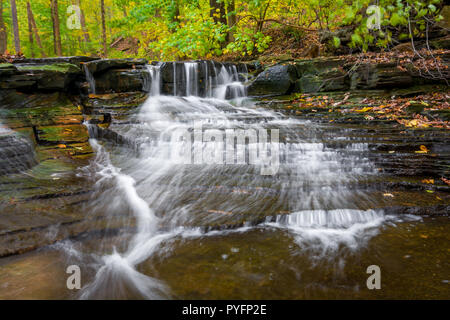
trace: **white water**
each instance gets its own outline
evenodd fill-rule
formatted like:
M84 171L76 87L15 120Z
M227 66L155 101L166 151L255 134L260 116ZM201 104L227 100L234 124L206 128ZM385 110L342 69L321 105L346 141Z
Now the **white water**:
M86 79L89 85L89 94L96 94L96 86L95 77L91 73L87 67L88 66L84 65L83 66L85 73Z
M344 153L328 148L315 134L322 129L311 123L283 117L271 111L258 109L249 101L245 100L245 88L240 82L236 68L213 70L205 67L205 98L199 98L199 63L185 63L186 97L181 97L175 80L173 96L161 96L159 66L148 66L152 84L147 85L151 94L132 120L133 125L110 127L128 138L142 141L138 154L117 150L112 161L106 149L93 139L92 144L97 153L97 158L93 165L97 176L96 195L89 209L94 212L106 212L111 219L119 217L136 230L125 249L118 249L98 259L97 273L93 282L84 287L81 298L111 298L125 294L151 299L170 298L170 289L158 280L137 271L138 266L164 247L168 240L177 237L199 237L225 235L230 232L245 232L253 228L254 224L248 223L242 228L231 231L202 232L199 226L230 223L241 220L242 214L249 218L263 214L267 217L276 217L275 221L256 226L260 228L282 228L292 233L300 248L307 245L321 255L337 252L342 245L355 250L366 244L390 218L382 212L363 209L371 203L366 195L348 188L349 184L377 172L365 155L369 146L362 144L348 145ZM208 128L221 129L282 129L284 139L280 147L284 161L277 175L268 178L260 175L257 167L248 165L180 165L170 156L173 147L172 132L185 128L192 129L196 121ZM290 214L278 214L282 211L294 212Z
M160 65L152 66L154 65L147 65L146 67L148 71L149 75L149 77L144 84L144 91L148 92L151 96L159 96L161 92L160 71Z
M0 134L6 133L10 132L10 129L0 123Z

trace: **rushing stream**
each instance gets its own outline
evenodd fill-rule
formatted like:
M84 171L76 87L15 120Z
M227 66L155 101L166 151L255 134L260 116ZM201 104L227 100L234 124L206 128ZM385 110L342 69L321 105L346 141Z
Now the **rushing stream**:
M421 228L430 222L436 233L443 232L434 222L410 215L388 215L377 209L369 195L354 187L378 174L368 155L368 144L355 143L339 149L329 147L322 141L323 125L291 118L258 107L245 96L244 76L235 67L201 68L205 74L200 74L200 63L193 62L184 64L185 89L174 83L172 95L161 95L160 65L148 66L149 77L146 87L150 97L125 123L112 124L110 129L134 142L133 146L121 146L90 139L97 156L90 166L80 169L77 176L92 180L95 190L90 202L81 208L92 218L104 215L114 233L64 241L39 254L25 256L39 269L39 257L49 273L57 269L55 276L65 280L64 266L78 264L83 272L83 288L76 294L65 289L64 281L39 296L90 299L142 298L146 299L199 298L361 298L392 297L394 292L408 292L405 279L383 293L371 293L366 289L367 267L373 264L388 268L391 262L411 254L408 248L400 249L404 255L392 254L390 245L397 248L405 247L409 231ZM233 153L231 162L229 153L235 151L225 146L227 134L241 135L243 131L250 135L232 142L230 146L245 153L242 158ZM438 273L436 286L447 286L445 273ZM387 279L396 279L403 270L395 270ZM414 271L405 269L406 277L416 277ZM436 243L429 250L439 250ZM434 256L446 256L447 251Z

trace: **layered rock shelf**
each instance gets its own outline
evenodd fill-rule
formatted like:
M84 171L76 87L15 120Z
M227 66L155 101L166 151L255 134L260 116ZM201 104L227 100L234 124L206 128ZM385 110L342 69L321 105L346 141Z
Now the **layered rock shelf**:
M450 158L447 131L434 129L406 130L391 120L367 122L367 114L351 115L313 107L299 111L290 108L296 93L336 96L336 100L354 99L356 107L362 97L399 95L395 90L403 90L403 96L415 96L440 84L439 90L448 92L447 79L429 79L421 76L408 67L400 68L394 63L351 63L338 57L285 61L264 68L256 63L221 63L210 61L196 61L196 69L188 69L184 62L149 62L144 59L99 59L84 57L63 57L65 58L25 59L0 64L0 257L27 251L87 232L94 232L114 229L113 224L100 221L92 225L80 207L89 200L91 190L88 183L77 176L77 170L88 165L94 154L89 141L90 137L127 147L134 151L137 141L132 141L116 132L115 127L127 125L134 119L130 117L146 99L153 82L152 68L159 68L160 94L186 96L189 91L186 79L195 82L196 94L205 97L217 84L221 76L221 68L234 69L239 81L246 83L248 95L259 99L258 107L269 108L310 121L327 123L325 140L327 148L344 152L348 143L368 144L371 152L368 156L380 169L381 176L369 181L355 182L355 189L363 190L371 195L379 208L394 212L443 215L449 211L448 186L439 180L443 176L449 177L448 163ZM266 216L242 217L250 223L263 222ZM232 226L220 222L206 227L219 228L239 226L239 222ZM431 152L425 156L416 153L423 144ZM449 65L449 55L439 57L445 65ZM431 178L437 182L432 186L422 181ZM438 116L448 117L444 109ZM395 198L382 196L393 193ZM195 74L185 74L194 70Z

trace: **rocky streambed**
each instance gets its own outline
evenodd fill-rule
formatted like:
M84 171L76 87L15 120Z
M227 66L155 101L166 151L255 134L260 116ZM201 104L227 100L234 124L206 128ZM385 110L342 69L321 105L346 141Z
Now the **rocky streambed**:
M171 231L165 244L171 250L161 250L155 255L145 254L136 267L136 271L164 282L170 289L161 296L155 287L150 296L142 293L120 277L109 288L104 282L83 292L86 298L168 297L177 298L322 298L351 297L361 298L412 297L406 285L409 278L417 279L417 297L448 297L448 215L450 211L450 152L448 128L406 127L394 119L375 119L376 111L352 112L374 107L369 100L382 101L396 95L420 102L421 95L434 92L450 96L445 80L426 79L407 69L401 70L388 63L352 66L338 58L289 61L264 68L257 63L225 64L208 61L160 63L140 59L100 60L84 57L29 59L0 64L0 258L0 297L76 298L80 296L65 289L64 270L67 263L85 265L88 273L86 285L93 280L96 273L88 256L111 254L115 246L121 252L142 227L131 198L137 195L158 216L158 235ZM164 131L173 126L188 126L196 119L213 128L225 129L229 127L279 129L282 148L282 169L276 176L262 177L251 167L213 167L171 166L156 153L164 150ZM389 290L372 295L362 289L365 270L355 267L359 262L382 265L389 270ZM420 108L411 113L438 117L442 121L448 121L448 110ZM124 182L127 176L134 178L135 194L127 188L113 186L105 176ZM62 285L32 284L34 280L56 274ZM338 236L361 224L365 226L343 240ZM319 229L332 234L324 240L310 235ZM311 219L317 223L312 229L293 219ZM417 267L401 276L401 268L415 262ZM192 267L180 278L177 269L187 265ZM116 296L110 294L118 287L127 289ZM383 220L388 221L387 229L378 229ZM83 254L72 256L67 246ZM245 103L247 94L254 98L250 104ZM298 99L310 100L298 107ZM322 100L321 107L308 102ZM324 216L328 222L323 225L319 218Z

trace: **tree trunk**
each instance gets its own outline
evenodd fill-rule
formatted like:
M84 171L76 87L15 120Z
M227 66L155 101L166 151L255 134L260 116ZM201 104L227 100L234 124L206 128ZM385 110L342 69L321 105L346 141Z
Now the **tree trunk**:
M31 56L33 58L35 57L34 48L33 33L33 29L31 19L31 7L29 2L27 2L27 12L28 24L29 40L30 44Z
M219 6L220 10L220 16L219 20L223 25L227 25L226 9L225 4L225 0L220 0Z
M13 27L14 41L16 54L19 54L21 51L20 41L19 28L17 13L16 1L14 0L10 0L11 4L11 11Z
M234 42L235 39L234 38L233 32L235 28L235 26L237 22L235 11L236 10L235 5L235 0L230 0L228 6L228 27L233 29L229 31L227 37L228 38L228 42Z
M90 38L86 25L85 17L84 12L81 8L81 0L77 0L76 2L77 4L80 9L80 23L82 28L84 40L84 42L88 43L90 42Z
M106 57L108 53L107 50L107 45L106 28L105 13L105 9L104 0L101 0L101 11L102 29L102 35L103 51L103 55Z
M36 41L36 43L39 48L41 52L42 57L46 57L45 51L44 51L39 34L32 10L29 2L27 2L27 10L29 18L29 23L31 23L32 29L34 34L34 38Z
M4 54L7 50L7 33L6 26L4 22L3 15L3 0L0 0L0 55Z
M62 48L61 39L60 26L58 10L58 1L56 0L51 0L51 9L53 25L54 46L54 51L57 56L62 56Z
M210 4L210 17L213 18L213 19L215 23L219 23L219 22L225 25L227 24L226 14L225 9L225 0L209 0Z

